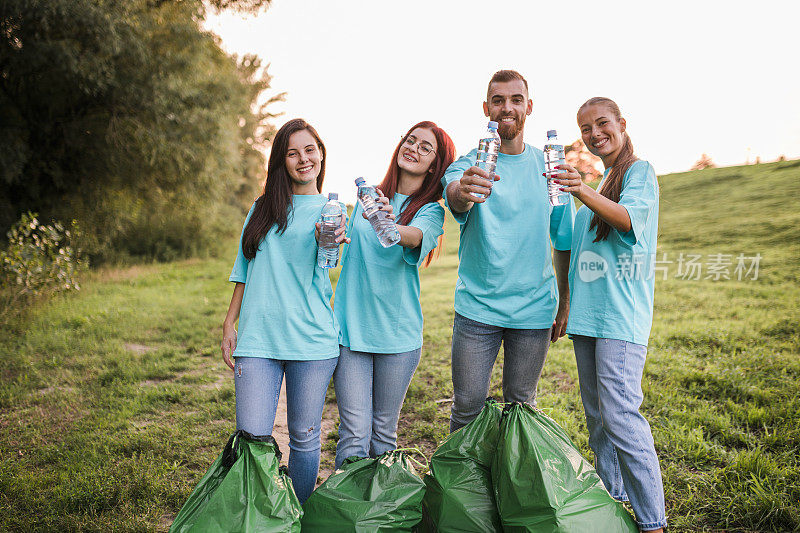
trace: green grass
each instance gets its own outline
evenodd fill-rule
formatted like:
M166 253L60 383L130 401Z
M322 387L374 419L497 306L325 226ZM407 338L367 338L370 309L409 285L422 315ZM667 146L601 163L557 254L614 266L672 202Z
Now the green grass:
M200 477L220 451L234 426L233 385L217 350L231 289L226 281L235 243L230 243L227 257L90 273L79 293L58 296L31 309L24 324L5 329L0 352L0 529L14 531L164 531ZM701 255L705 263L709 254L762 255L758 280L676 279L677 263L669 264L668 279L657 281L654 321L645 374L643 411L651 423L664 475L668 517L674 530L783 531L800 529L800 284L800 215L794 207L800 192L800 161L662 175L659 253L676 262L680 253ZM423 272L424 347L422 361L409 390L401 418L399 446L418 446L429 456L447 432L451 386L449 364L458 239L457 227L449 217L443 256ZM571 343L565 338L551 347L539 391L539 405L561 425L590 458ZM500 363L492 378L492 394L500 396ZM330 461L335 434L325 436L324 457Z

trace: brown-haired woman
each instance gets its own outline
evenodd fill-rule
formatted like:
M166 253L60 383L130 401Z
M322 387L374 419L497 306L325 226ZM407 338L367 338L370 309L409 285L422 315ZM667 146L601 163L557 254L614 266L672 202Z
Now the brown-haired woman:
M325 147L316 131L301 118L286 123L276 134L270 155L264 192L255 202L246 218L237 256L229 280L236 283L223 328L222 352L225 363L234 370L237 428L258 436L271 434L282 380L286 379L287 417L290 440L288 468L298 498L302 504L314 489L318 472L320 455L320 427L326 389L333 373L339 353L338 328L330 303L332 292L328 271L317 266L317 244L314 227L327 200L320 192L325 174ZM346 241L343 227L338 230L338 241ZM234 324L239 318L238 336Z
M339 360L334 376L334 381L340 418L339 433L335 464L337 468L350 456L373 457L395 448L398 417L409 384L420 359L423 321L420 303L419 265L429 264L443 233L444 211L439 202L442 195L441 177L455 156L455 148L449 136L433 122L419 122L408 130L394 150L387 173L379 188L384 209L390 213L398 213L399 244L384 249L359 205L355 207L348 232L352 242L345 251L344 264L337 285L334 310L341 327Z
M597 191L583 183L578 172L568 164L560 166L568 172L558 183L583 203L575 218L569 274L570 310L566 332L572 339L576 357L581 392L589 433L589 442L595 454L597 471L612 496L632 504L640 530L661 531L666 525L664 497L661 473L650 426L639 410L643 397L641 384L653 314L654 274L659 208L659 187L654 169L649 163L636 158L618 106L610 98L591 98L580 107L577 117L583 140L589 151L601 158L606 170Z

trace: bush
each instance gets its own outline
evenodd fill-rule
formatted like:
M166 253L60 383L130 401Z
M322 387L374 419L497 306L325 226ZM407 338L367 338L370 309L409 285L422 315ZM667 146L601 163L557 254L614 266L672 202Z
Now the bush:
M0 296L3 305L0 317L5 317L12 312L14 307L32 297L48 293L71 290L79 290L77 275L85 266L85 262L80 259L80 251L74 244L77 237L77 225L74 220L68 230L58 221L50 225L41 224L36 214L28 212L8 231L7 235L9 240L7 249L0 252Z

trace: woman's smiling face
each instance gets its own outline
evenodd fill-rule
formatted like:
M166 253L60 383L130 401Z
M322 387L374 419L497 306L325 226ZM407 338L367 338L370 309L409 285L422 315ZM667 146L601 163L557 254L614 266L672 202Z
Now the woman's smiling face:
M438 149L436 138L431 129L421 128L416 128L410 132L401 146L397 156L397 163L401 170L405 171L412 175L424 175L429 169L434 160L435 151ZM424 156L421 152L426 152Z
M615 161L625 142L626 123L624 118L618 119L609 106L601 104L593 104L581 108L577 118L583 141L589 151L602 159L606 168Z
M315 138L308 130L300 130L292 134L289 138L287 151L285 159L285 167L292 181L295 186L306 186L315 182L321 171L322 154Z

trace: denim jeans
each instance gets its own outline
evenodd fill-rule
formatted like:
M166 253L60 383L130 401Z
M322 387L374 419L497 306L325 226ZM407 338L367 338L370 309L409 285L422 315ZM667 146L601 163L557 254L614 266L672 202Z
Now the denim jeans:
M660 468L650 427L647 421L639 411L643 398L641 383L647 350L646 346L620 340L573 335L572 339L576 357L580 388L589 434L589 443L595 454L596 470L613 498L631 503L641 530L652 530L666 526L664 495Z
M475 321L456 313L454 319L452 345L452 376L454 391L454 401L451 409L450 428L452 432L468 424L480 413L488 394L491 373L502 343L504 347L504 355L502 384L504 402L535 403L536 389L550 343L550 329L519 329L498 327Z
M397 428L400 411L410 382L420 360L421 349L395 354L380 354L352 351L348 347L340 346L340 355L334 375L334 383L340 419L338 440L334 467L339 468L346 458L353 456L374 457L396 448Z
M234 377L235 383L237 428L259 436L272 434L282 380L285 373L287 405L287 422L290 438L288 468L295 492L300 502L304 503L314 489L318 475L321 445L320 437L322 414L326 391L336 364L337 358L306 361L296 361L249 357L237 357L235 363Z

